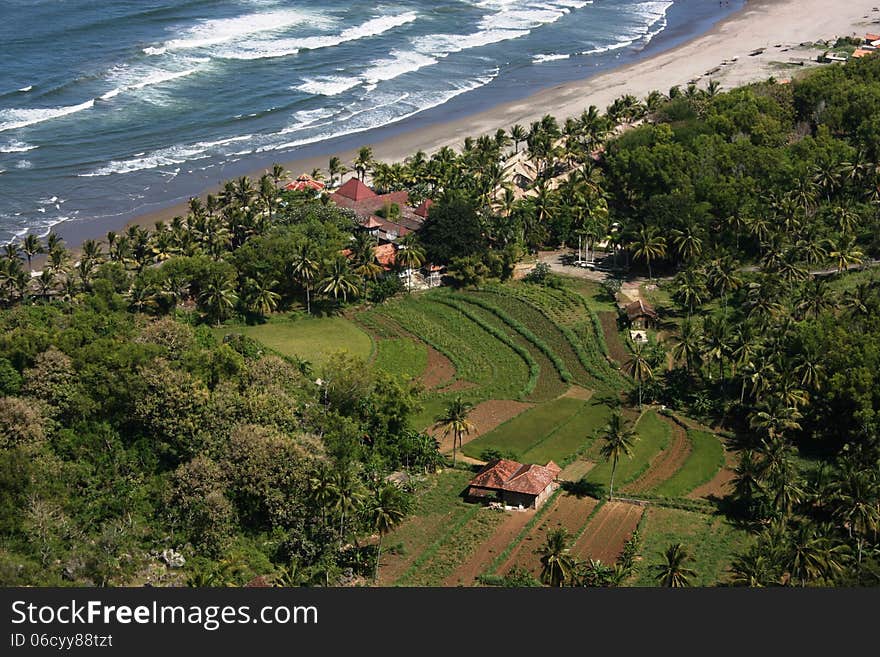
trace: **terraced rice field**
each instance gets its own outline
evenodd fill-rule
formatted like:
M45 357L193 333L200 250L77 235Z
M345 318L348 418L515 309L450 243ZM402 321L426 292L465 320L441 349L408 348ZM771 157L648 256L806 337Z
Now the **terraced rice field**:
M625 544L637 527L645 509L640 505L616 500L606 502L591 519L572 549L572 554L582 560L592 559L601 561L605 564L613 564L621 553Z
M556 499L552 508L542 517L540 522L534 527L512 551L507 560L496 570L500 574L505 574L515 567L520 567L528 570L537 577L541 570L540 555L535 552L541 549L544 544L549 533L559 528L564 528L570 536L577 536L599 501L592 498L579 498L565 494L560 494Z
M631 457L622 457L618 462L615 474L615 490L620 490L627 484L633 481L649 468L650 464L662 451L666 449L671 437L671 429L655 411L646 411L636 425L638 437L633 446ZM610 482L612 463L605 461L599 462L587 475L586 481L607 488ZM590 458L599 458L598 452L601 441L597 441L590 453Z
M667 447L654 458L646 470L632 482L624 487L625 491L631 493L639 493L651 490L661 485L676 474L688 459L692 451L692 445L685 430L682 426L666 417L658 416L662 422L668 426L671 432L672 436Z
M474 550L470 557L461 563L443 582L443 586L470 586L475 584L478 577L485 572L495 558L505 550L516 538L534 516L536 512L532 510L504 512L505 518L501 523L497 525L494 532Z

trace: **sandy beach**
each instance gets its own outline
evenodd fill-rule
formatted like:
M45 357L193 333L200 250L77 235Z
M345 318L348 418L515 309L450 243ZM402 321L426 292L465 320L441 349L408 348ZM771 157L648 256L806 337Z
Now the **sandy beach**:
M478 136L520 123L525 126L549 113L559 120L578 115L588 106L594 105L603 110L615 99L625 94L643 97L653 90L667 91L674 86L694 82L702 88L713 78L724 89L773 76L781 80L815 65L820 49L803 44L880 31L880 0L750 0L744 8L716 25L713 29L681 45L644 60L580 81L549 88L519 101L503 104L459 120L438 123L382 141L370 142L366 135L363 144L372 146L376 160L398 161L421 149L429 154L444 146L458 147L467 136ZM142 215L130 222L147 226L186 213L186 203L178 204ZM326 167L329 156L281 162L293 175ZM353 150L336 153L346 164L354 158ZM765 49L760 55L751 55L756 49ZM251 175L260 176L264 170L256 170Z

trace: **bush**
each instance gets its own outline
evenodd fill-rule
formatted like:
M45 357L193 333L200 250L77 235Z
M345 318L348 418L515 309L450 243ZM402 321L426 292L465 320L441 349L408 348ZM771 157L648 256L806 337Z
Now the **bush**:
M480 454L480 459L486 461L492 461L498 459L503 459L518 460L520 456L512 450L502 450L494 447L490 447L483 450Z

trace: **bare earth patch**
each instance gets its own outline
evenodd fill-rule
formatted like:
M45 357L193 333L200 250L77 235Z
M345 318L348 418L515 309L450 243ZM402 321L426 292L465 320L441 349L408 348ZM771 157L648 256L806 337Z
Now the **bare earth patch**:
M433 389L446 384L451 381L455 374L455 367L449 359L431 346L426 345L428 353L427 366L425 371L420 380L427 390Z
M487 400L475 406L468 417L469 421L473 424L476 430L467 435L462 435L462 445L489 432L504 422L533 407L534 404L509 400ZM439 431L432 429L432 433L440 442L440 452L452 451L452 434L442 437Z
M633 482L624 487L625 492L641 493L652 489L669 478L680 469L692 451L692 445L683 427L666 417L658 415L662 421L669 425L672 431L672 438L667 448L654 458L646 471Z
M584 560L589 559L600 560L605 564L613 564L621 553L625 544L637 527L644 510L643 506L621 501L610 501L605 504L591 520L572 550L572 554L578 558Z
M572 385L562 396L586 401L590 400L594 394L593 390L581 387L582 386Z
M498 570L498 574L506 574L512 567L517 566L527 569L535 576L539 576L541 570L540 555L535 552L543 546L549 533L559 528L565 528L570 535L576 535L583 526L586 520L595 507L598 501L592 498L580 498L570 495L562 494L557 499L552 509L545 515L540 523L530 531L516 547L508 559Z
M507 517L495 530L493 534L476 549L469 559L460 565L444 582L443 586L468 586L475 585L476 580L499 554L504 551L536 513L535 510L505 512Z
M437 389L437 392L441 393L458 392L478 387L474 383L462 380L457 380L446 386Z
M584 460L576 460L565 468L563 469L558 478L563 481L575 482L578 481L588 473L595 465L594 461Z

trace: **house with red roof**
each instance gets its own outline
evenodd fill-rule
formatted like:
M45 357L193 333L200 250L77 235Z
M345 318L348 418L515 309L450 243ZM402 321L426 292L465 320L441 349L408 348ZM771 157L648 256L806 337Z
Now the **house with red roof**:
M310 175L303 173L295 180L287 184L284 189L288 191L296 191L300 192L307 191L320 192L324 190L325 184L311 177Z
M561 468L551 460L546 465L524 464L508 459L496 459L486 464L469 483L466 496L473 500L488 500L494 498L508 506L537 509L551 496L558 486L558 478Z
M352 210L359 218L364 229L376 235L377 240L392 242L411 233L419 230L426 217L431 204L431 200L426 200L416 208L409 207L409 194L405 191L399 191L382 194L378 194L358 179L352 177L336 190L329 198L338 206Z

